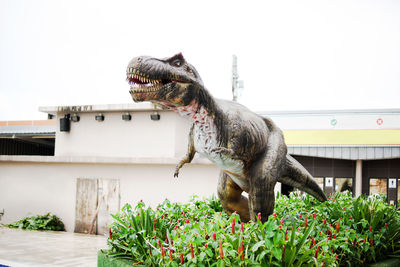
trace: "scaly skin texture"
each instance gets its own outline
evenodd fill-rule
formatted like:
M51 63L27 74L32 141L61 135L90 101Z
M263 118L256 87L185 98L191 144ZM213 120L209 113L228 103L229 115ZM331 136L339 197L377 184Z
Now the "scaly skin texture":
M245 107L235 102L214 99L205 87L196 69L185 60L181 53L170 58L160 59L145 56L137 57L131 60L127 68L127 79L130 84L130 94L135 102L150 101L171 109L188 118L192 123L189 136L188 152L177 165L173 176L178 177L180 168L186 163L190 163L196 152L207 158L221 168L217 191L223 207L229 213L237 212L243 221L256 220L257 213L261 213L262 221L266 221L274 208L274 188L277 181L297 188L310 194L320 201L326 201L326 196L304 167L288 154L282 132L270 119L259 116ZM243 190L248 193L248 198L242 195Z

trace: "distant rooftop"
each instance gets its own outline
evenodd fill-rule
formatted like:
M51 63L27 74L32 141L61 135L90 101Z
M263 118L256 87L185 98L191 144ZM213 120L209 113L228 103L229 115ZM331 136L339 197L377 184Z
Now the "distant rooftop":
M55 136L56 130L56 120L33 120L29 121L0 121L0 137L10 137L31 136Z

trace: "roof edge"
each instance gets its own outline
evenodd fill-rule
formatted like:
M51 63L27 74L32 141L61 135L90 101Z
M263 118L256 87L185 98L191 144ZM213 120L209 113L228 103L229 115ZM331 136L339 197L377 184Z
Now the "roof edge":
M86 105L82 105L60 106L42 106L38 108L39 111L50 114L62 113L71 112L95 112L118 111L145 111L160 110L164 110L161 106L154 104L150 102L142 102L143 103L108 104Z

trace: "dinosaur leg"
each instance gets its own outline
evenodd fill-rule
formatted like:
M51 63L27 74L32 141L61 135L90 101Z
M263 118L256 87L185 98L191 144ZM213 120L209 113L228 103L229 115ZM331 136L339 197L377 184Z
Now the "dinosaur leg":
M243 191L225 172L221 171L218 184L218 195L220 199L222 205L225 211L230 214L236 211L240 216L241 220L246 222L250 220L248 200L245 196L241 196Z
M262 222L267 221L269 216L273 213L275 200L275 195L274 190L277 178L271 173L267 173L267 172L263 175L250 177L249 203L250 215L251 220L256 221L257 216L260 212Z

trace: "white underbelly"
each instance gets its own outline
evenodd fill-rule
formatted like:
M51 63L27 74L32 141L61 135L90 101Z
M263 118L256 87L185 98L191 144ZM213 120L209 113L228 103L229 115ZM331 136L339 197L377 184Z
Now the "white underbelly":
M213 152L213 148L214 149L218 147L217 140L213 137L216 135L211 135L207 133L200 131L195 131L193 136L194 140L194 145L197 153L201 154L199 155L208 159L224 171L228 175L230 176L232 180L244 190L247 191L248 187L248 183L243 174L243 168L244 166L242 161L237 159L233 159L223 154L224 153Z

